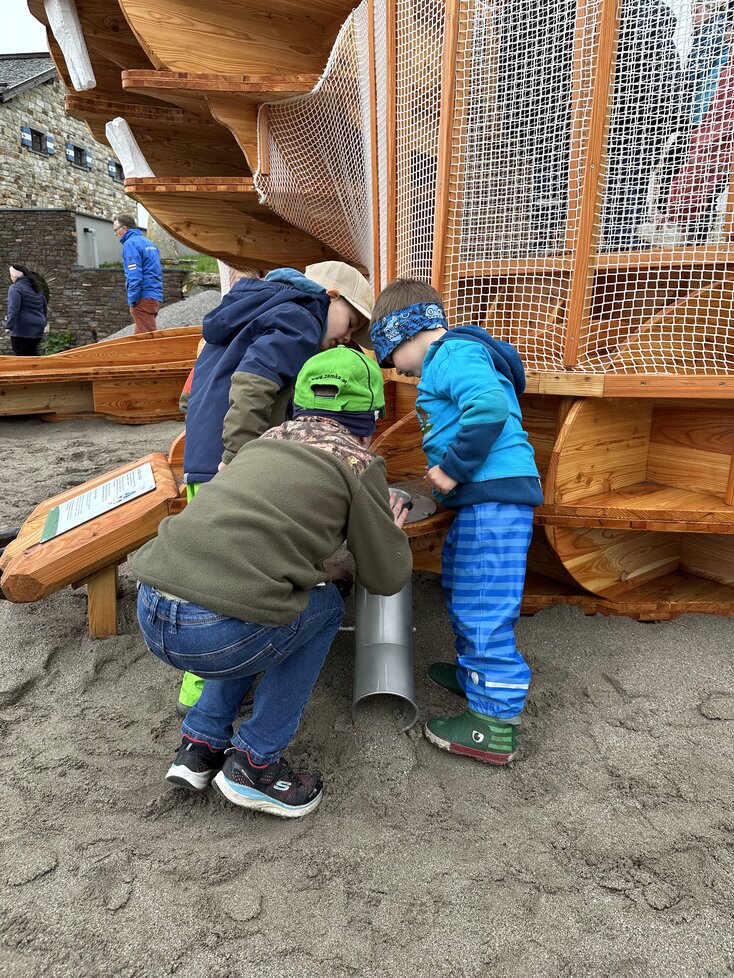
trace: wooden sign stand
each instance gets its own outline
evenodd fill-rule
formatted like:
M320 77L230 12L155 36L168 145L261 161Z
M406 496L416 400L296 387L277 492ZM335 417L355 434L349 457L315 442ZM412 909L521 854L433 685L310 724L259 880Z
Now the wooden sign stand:
M116 634L117 567L135 550L156 535L160 521L177 509L178 485L164 453L153 453L43 502L34 510L23 525L17 538L7 546L0 560L2 590L9 601L21 603L33 602L68 585L75 587L87 586L88 602L88 629L91 637L104 638ZM44 543L39 542L50 510L147 462L151 463L156 485L155 489Z

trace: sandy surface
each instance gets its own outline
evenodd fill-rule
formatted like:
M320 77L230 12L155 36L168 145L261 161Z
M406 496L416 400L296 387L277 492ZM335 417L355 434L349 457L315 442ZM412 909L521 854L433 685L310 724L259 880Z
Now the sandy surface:
M0 976L240 978L379 976L442 978L639 978L717 978L734 973L732 925L734 707L730 621L698 616L656 626L591 617L563 607L520 622L518 635L534 673L519 759L509 771L489 768L434 750L418 732L403 734L389 705L350 719L352 667L350 635L341 636L328 659L291 754L294 761L322 768L327 796L315 815L294 823L243 813L212 792L201 796L168 786L162 778L177 742L176 675L147 653L135 626L133 582L123 573L118 638L92 642L85 635L85 595L68 589L33 606L0 602L3 776L0 784L2 905ZM167 444L180 427L174 423L134 428L106 423L1 419L0 464L4 475L0 527L17 524L38 500ZM423 717L453 708L452 698L424 680L423 669L435 657L445 657L451 642L437 581L424 575L414 581L418 694Z

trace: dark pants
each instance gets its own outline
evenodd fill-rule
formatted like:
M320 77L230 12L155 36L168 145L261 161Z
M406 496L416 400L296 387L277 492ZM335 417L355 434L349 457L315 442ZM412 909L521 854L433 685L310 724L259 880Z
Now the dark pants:
M130 306L129 309L135 324L134 334L156 331L156 320L157 314L161 307L161 301L150 298L143 298L134 306Z
M38 348L42 338L35 338L11 336L11 343L14 354L18 356L38 356Z

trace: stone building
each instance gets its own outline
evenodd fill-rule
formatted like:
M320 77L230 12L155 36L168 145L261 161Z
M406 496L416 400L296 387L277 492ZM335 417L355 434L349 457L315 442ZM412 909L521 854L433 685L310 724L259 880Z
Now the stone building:
M136 205L124 192L122 168L108 145L97 142L84 122L67 115L64 106L65 90L48 53L0 55L0 318L4 316L9 280L6 266L15 259L40 273L50 289L49 322L52 331L71 331L78 345L102 338L130 324L122 268L98 267L121 262L121 248L112 230L112 218L121 211L135 214ZM164 270L164 301L181 298L181 273ZM0 329L0 354L11 350L4 330Z

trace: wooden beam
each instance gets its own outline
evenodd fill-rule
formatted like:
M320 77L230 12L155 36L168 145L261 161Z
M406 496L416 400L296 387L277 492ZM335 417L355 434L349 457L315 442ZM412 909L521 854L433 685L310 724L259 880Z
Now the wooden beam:
M581 87L574 82L574 91L577 102L572 107L572 117L577 119L578 132L572 132L572 139L586 139L585 148L572 148L572 160L578 173L578 188L574 187L574 201L579 201L579 224L577 233L573 237L573 266L568 307L563 363L571 367L577 362L583 331L587 328L594 276L594 258L598 245L601 198L600 191L603 184L602 166L605 155L613 89L616 54L616 41L621 0L601 0L598 15L598 36L593 59L590 87L590 115L588 135L580 130L582 119L580 113L586 111L586 99L581 96ZM578 27L575 40L580 43Z
M112 564L99 571L86 580L88 592L88 634L93 638L103 639L116 634L117 590L118 579L117 564Z
M386 0L386 119L385 134L387 165L387 191L386 276L386 284L395 279L397 262L397 80L397 0Z
M448 249L447 239L450 197L449 193L453 160L454 140L455 89L456 82L459 23L459 0L446 0L444 11L444 22L441 79L441 94L439 114L438 149L433 238L432 271L431 279L433 287L443 294L446 272L445 267Z
M371 151L370 168L371 203L371 227L373 244L372 253L372 282L373 292L376 297L381 290L380 245L380 197L377 111L377 90L375 44L375 0L368 0L367 13L369 83L369 103L370 113L369 118Z

